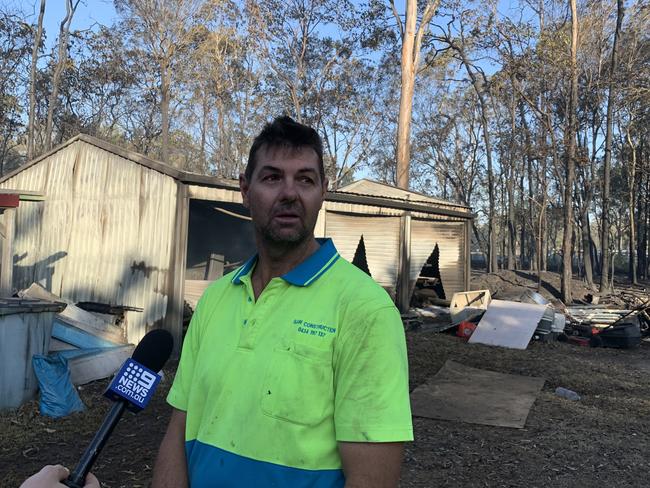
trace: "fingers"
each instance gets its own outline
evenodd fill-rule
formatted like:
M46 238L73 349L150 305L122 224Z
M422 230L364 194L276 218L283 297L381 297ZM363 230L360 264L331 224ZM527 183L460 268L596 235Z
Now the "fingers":
M100 485L98 480L92 473L88 473L86 477L85 482L84 488L100 488Z
M67 478L69 474L69 470L61 465L48 465L44 467L37 473L26 480L19 488L35 488L63 486L59 482Z
M69 470L65 467L59 464L55 465L49 465L44 467L42 471L48 469L52 477L58 481L61 481L65 479L69 476Z

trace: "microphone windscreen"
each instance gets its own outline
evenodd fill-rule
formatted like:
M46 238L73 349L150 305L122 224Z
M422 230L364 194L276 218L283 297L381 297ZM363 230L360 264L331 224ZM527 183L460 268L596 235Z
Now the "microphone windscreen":
M155 372L160 371L170 356L173 348L173 340L172 336L168 331L161 329L154 329L145 335L135 349L132 356L135 361Z

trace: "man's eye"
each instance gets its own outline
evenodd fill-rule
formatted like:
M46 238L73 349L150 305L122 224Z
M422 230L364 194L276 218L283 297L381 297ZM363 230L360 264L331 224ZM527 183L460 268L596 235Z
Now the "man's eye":
M304 176L299 180L302 181L303 183L312 184L313 184L314 180L310 177Z
M279 178L279 176L275 174L271 174L263 177L263 181L277 181Z

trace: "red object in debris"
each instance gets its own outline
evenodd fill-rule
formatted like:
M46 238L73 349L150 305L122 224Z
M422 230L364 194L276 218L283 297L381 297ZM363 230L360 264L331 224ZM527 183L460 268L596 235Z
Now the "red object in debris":
M19 206L19 201L20 199L18 194L0 194L0 208L14 208Z
M473 333L477 326L477 324L467 321L462 321L459 325L456 334L459 337L464 340L468 340Z
M590 346L590 339L585 337L575 336L568 336L567 339L568 342L579 346L588 347Z

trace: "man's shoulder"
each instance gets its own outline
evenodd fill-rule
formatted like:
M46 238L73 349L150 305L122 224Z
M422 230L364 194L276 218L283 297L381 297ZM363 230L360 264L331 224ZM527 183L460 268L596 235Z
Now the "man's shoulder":
M332 268L331 273L328 277L328 286L333 286L340 290L340 297L350 304L357 304L365 310L369 308L375 308L394 307L394 303L389 294L373 278L353 264L341 257L337 261Z

